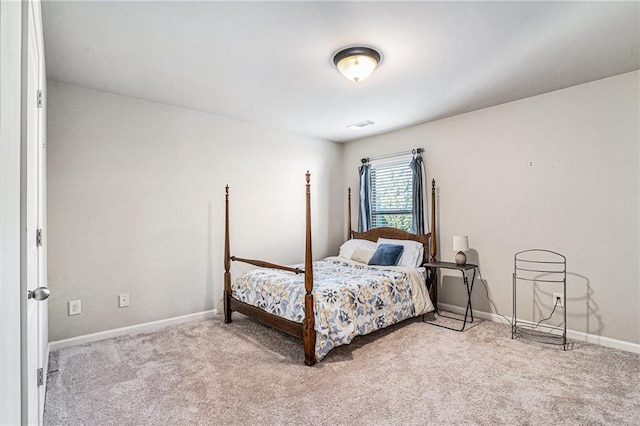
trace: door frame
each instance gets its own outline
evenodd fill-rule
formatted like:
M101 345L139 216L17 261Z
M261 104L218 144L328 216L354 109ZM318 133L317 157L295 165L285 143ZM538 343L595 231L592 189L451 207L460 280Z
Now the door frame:
M22 416L21 397L22 393L21 374L21 286L20 253L21 221L20 208L21 186L20 170L21 162L21 113L22 91L21 85L22 69L23 16L24 6L21 2L4 1L0 3L0 62L4 65L0 77L0 90L2 94L0 102L0 271L0 424L20 424Z

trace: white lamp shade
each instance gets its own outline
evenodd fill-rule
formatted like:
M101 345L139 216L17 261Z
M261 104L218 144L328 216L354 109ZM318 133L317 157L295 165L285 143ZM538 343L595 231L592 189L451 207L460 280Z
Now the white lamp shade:
M454 236L453 239L453 251L456 252L465 251L469 250L469 247L468 236Z

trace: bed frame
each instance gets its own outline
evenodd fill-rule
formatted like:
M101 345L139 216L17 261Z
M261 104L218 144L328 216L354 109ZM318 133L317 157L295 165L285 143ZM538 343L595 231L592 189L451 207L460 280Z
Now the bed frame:
M315 320L314 316L312 250L310 194L310 174L307 170L306 177L306 244L304 270L258 260L241 258L230 255L229 224L229 185L225 189L225 237L224 260L224 292L223 296L225 323L232 323L232 312L236 311L298 338L303 340L305 358L304 363L309 366L316 364L315 351L316 336L314 326ZM303 273L305 278L305 318L301 324L282 318L240 301L232 297L231 282L231 261L237 261L260 267L284 270L298 274ZM374 229L361 233L353 231L351 227L351 189L348 190L348 233L349 239L353 238L370 240L375 242L379 238L387 238L419 241L424 245L424 262L436 260L437 248L435 234L435 181L433 179L431 193L431 233L420 235L413 234L394 228L383 227ZM435 271L430 270L427 286L435 307L437 300L437 293L436 289L437 277Z

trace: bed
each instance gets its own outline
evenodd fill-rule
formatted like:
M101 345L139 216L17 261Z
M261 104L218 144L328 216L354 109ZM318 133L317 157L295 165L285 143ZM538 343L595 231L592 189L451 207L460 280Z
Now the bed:
M313 262L310 208L310 173L306 173L306 247L304 264L286 266L260 260L242 258L230 255L229 217L229 186L225 190L224 312L226 323L231 323L234 310L303 340L305 365L313 365L319 361L334 347L351 342L357 335L363 335L433 310L436 302L436 271L417 267L426 261L436 261L436 241L433 234L416 235L394 228L375 228L362 234L351 230L351 196L348 190L348 240L341 248L340 255ZM378 243L381 238L405 246L401 266L374 266L350 258L355 254L362 255L361 245ZM260 268L245 273L232 283L230 270L232 261L244 262ZM435 230L435 181L432 181L431 229ZM418 253L412 249L419 247L423 249Z

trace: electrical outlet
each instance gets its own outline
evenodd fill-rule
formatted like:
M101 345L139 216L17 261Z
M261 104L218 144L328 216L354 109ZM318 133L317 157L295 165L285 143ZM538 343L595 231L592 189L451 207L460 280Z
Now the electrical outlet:
M129 305L129 294L120 294L119 297L119 307L121 308L130 306Z
M68 301L68 315L70 316L77 315L81 314L81 300L76 300L72 301Z
M553 304L558 306L562 308L564 307L563 304L564 297L563 293L553 293Z

